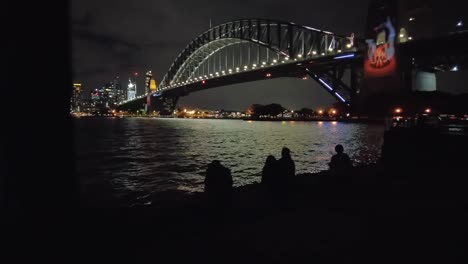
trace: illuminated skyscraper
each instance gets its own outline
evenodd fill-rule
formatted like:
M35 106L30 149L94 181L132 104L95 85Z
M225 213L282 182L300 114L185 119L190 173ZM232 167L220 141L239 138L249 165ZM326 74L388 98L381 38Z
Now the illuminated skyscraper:
M132 100L136 98L136 92L137 86L136 82L133 82L129 77L129 83L127 89L127 100Z
M77 112L81 111L82 97L82 84L78 83L74 83L73 86L73 91L71 101L71 110Z

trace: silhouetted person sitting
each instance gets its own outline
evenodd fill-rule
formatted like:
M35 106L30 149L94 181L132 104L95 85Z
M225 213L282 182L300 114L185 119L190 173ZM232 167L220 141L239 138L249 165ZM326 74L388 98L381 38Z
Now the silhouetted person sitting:
M352 169L352 164L351 160L348 155L344 153L344 147L341 145L337 145L335 148L336 154L332 156L331 161L329 164L332 175L337 176L341 176L350 172L351 167Z
M277 162L277 170L275 178L273 185L274 192L276 197L279 198L278 195L283 196L286 198L289 196L289 190L294 180L295 172L295 164L291 157L289 148L283 148L281 153L282 157Z
M262 176L261 183L264 185L271 186L275 179L274 179L277 172L277 161L275 157L271 155L269 155L266 160L265 164L262 171Z
M281 178L285 181L291 181L292 179L295 175L295 164L291 157L290 153L291 153L289 149L287 148L283 148L281 154L282 158L278 160L278 167L280 175Z
M224 167L218 160L214 160L210 165L209 163L206 173L205 183L204 190L207 194L210 201L212 205L221 206L227 206L231 203L232 189L233 182L231 172L228 168Z

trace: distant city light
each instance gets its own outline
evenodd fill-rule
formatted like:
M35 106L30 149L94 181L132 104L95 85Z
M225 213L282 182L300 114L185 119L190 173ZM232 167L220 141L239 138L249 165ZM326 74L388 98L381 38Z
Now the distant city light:
M411 18L410 16L409 21L413 21L417 18L412 17Z
M400 108L396 108L395 111L395 113L399 114L403 112L404 111Z
M408 37L408 40L412 40L413 39L410 35L410 37Z
M134 75L137 76L138 76L138 72L135 72Z
M267 73L266 76L268 78L269 78L273 75L271 73Z
M429 114L433 111L432 110L431 108L427 108L426 110L425 108L425 113Z
M455 72L459 70L458 66L454 66L455 67L451 68L451 71L455 71Z
M458 27L462 27L463 25L463 21L459 21L456 26Z

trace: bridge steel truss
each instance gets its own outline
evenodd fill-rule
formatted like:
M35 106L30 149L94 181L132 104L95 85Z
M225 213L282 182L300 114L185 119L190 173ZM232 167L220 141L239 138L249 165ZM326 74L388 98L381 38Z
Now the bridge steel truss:
M203 33L191 41L177 57L160 83L158 91L163 91L225 75L239 73L239 66L241 71L255 70L261 67L274 67L281 63L295 63L342 53L352 51L354 47L350 38L321 30L288 22L263 19L241 19L216 26ZM243 43L254 43L258 47L264 47L267 51L267 57L266 62L260 60L258 51L256 58L251 58L249 49L248 61L243 64L247 66L238 65L237 69L222 67L227 64L228 54L224 54L224 59L219 56L219 51L227 47ZM213 66L205 70L204 64L218 52L219 60L213 60ZM245 55L239 54L241 60ZM272 56L268 55L271 50Z
M170 116L179 98L192 92L233 83L258 80L264 70L270 72L273 77L303 77L307 74L339 101L349 106L355 94L355 89L341 82L343 66L349 65L355 60L361 40L355 42L352 38L313 28L283 21L263 19L242 19L221 24L210 29L192 40L176 58L160 83L156 92L139 96L135 100L122 102L117 109L123 110L140 109L145 105L149 106L147 110L153 110ZM248 49L243 49L240 45L247 45Z

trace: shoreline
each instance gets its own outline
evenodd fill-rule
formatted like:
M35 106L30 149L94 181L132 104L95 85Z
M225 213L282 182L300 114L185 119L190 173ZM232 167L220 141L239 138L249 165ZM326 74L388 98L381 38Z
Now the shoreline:
M162 119L185 119L218 120L233 120L259 122L331 122L348 123L371 124L384 124L384 118L364 119L354 119L348 118L344 119L334 118L299 118L295 119L291 118L267 118L263 119L245 118L209 118L205 117L183 118L168 116L169 117L154 116L81 116L72 118L79 119L91 119L106 118L104 119L113 118L139 118Z

